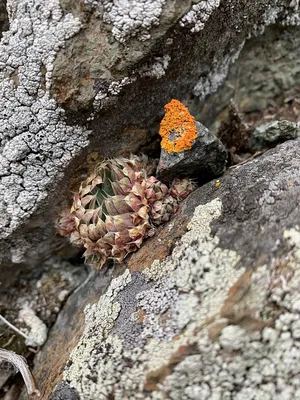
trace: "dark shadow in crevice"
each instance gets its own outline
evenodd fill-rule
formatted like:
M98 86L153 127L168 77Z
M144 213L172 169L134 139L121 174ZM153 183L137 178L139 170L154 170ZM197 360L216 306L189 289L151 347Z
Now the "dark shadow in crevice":
M0 39L2 38L2 34L3 32L8 30L9 26L9 21L7 11L7 1L5 0L0 0Z

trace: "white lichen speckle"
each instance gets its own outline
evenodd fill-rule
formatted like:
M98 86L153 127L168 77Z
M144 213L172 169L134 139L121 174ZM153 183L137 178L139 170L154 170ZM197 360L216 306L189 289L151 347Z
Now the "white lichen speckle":
M166 0L104 0L85 0L85 3L91 5L98 10L102 8L104 9L103 20L112 26L112 33L115 39L121 43L125 43L129 38L134 37L141 41L144 41L150 39L150 29L154 26L159 25L159 19L163 9Z
M228 73L229 68L231 64L235 62L244 46L244 41L234 53L225 55L220 63L215 63L215 66L210 73L205 76L200 78L198 82L193 89L193 94L199 98L199 100L203 100L206 96L212 93L216 92L219 87L224 81Z
M191 10L185 15L184 15L180 21L180 27L188 27L192 33L197 33L203 29L204 29L205 24L208 20L215 9L219 7L220 3L220 0L203 0L192 6Z
M174 250L170 258L160 263L160 269L165 274L151 274L151 268L142 273L148 280L143 279L142 274L124 275L114 280L107 293L102 296L100 301L87 309L85 331L77 347L71 355L72 364L66 369L64 377L76 388L83 399L104 399L113 391L116 399L157 398L155 397L141 397L145 383L145 369L154 372L162 368L177 350L182 346L186 346L196 340L195 331L201 328L207 319L218 313L232 284L245 271L234 269L239 257L234 252L221 250L218 246L218 239L213 239L210 235L210 222L220 214L221 202L217 199L207 205L199 206L189 226L190 231L183 236L182 241ZM138 322L140 315L143 315L143 323ZM133 285L137 285L140 289L136 292ZM131 368L125 367L130 359ZM97 355L93 349L98 348ZM123 323L118 323L119 318ZM114 323L115 327L110 331Z
M244 346L247 340L247 338L246 331L240 327L239 326L229 325L223 329L221 334L219 338L219 343L221 344L222 348L228 351L239 350L241 350Z
M64 120L64 111L58 107L56 101L50 98L49 91L51 84L53 64L56 54L69 38L78 32L81 26L79 21L70 14L64 15L57 0L50 0L46 2L40 0L12 1L7 3L10 11L10 29L4 33L0 43L0 112L0 134L1 138L0 155L0 202L1 206L0 238L6 238L30 216L47 196L49 191L69 162L87 143L87 133L80 128L67 126ZM11 256L15 262L21 262L23 245L19 247L17 255L13 250Z
M94 111L98 111L104 107L106 100L111 99L111 97L119 95L125 86L132 84L137 81L137 79L144 77L154 78L158 79L162 78L165 74L171 60L170 56L167 55L162 57L155 57L154 62L149 65L147 64L142 67L138 69L129 77L125 77L117 81L113 81L109 84L107 88L98 91L94 99L93 104Z
M146 65L138 70L138 75L142 77L153 77L157 79L158 79L162 78L165 74L171 60L171 57L168 55L166 55L162 57L155 57L153 63L149 65Z

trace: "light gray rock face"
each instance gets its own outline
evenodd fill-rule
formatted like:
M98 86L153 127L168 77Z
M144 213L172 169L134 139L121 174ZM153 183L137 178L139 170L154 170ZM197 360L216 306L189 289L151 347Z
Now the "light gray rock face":
M242 3L236 0L230 2L202 1L195 4L190 1L160 0L153 2L139 0L131 3L112 1L48 1L36 0L31 2L10 0L7 4L10 27L3 34L0 45L0 130L1 137L0 158L0 252L2 265L26 260L33 264L56 248L58 239L54 234L53 223L56 213L70 196L69 182L80 178L79 166L83 167L87 150L99 151L101 157L145 150L151 153L157 149L157 123L165 104L173 97L182 98L190 92L202 98L216 89L226 75L229 64L235 59L249 35L258 33L266 26L276 21L288 24L298 24L298 12L296 4L284 1L268 0Z
M49 342L39 355L35 373L46 400L52 389L52 400L59 400L62 387L75 398L104 400L112 396L116 399L221 399L298 398L300 391L299 369L300 361L299 343L300 217L298 210L300 165L299 145L300 138L280 145L247 164L237 167L224 175L217 186L213 181L196 190L184 202L182 211L160 231L158 238L145 242L144 256L142 263L138 253L132 255L128 263L131 268L114 273L112 278L104 272L92 277L79 292L80 303L85 305L84 318L75 295L62 313ZM154 261L147 269L147 256L151 258L154 251L154 241L163 240L165 234L174 230L185 221L186 231L176 242L170 255L164 259ZM53 373L58 386L53 392ZM67 325L66 336L62 338L62 331ZM79 322L72 326L68 320ZM101 288L95 293L96 285ZM72 340L72 345L64 346Z
M1 143L0 164L0 252L2 261L21 262L27 249L32 249L52 230L55 207L49 204L49 198L53 188L53 184L60 180L70 162L88 142L86 132L80 127L69 127L64 120L64 112L49 95L49 89L51 82L53 60L60 47L80 29L80 21L69 14L64 16L58 2L55 0L44 3L29 5L26 1L8 2L10 22L9 31L3 33L0 45L0 126ZM28 218L39 209L44 202L49 205L42 208L42 214L35 218L36 231L33 235L28 224ZM21 228L25 223L27 234ZM45 210L49 211L48 217L44 214ZM11 235L19 230L15 237Z

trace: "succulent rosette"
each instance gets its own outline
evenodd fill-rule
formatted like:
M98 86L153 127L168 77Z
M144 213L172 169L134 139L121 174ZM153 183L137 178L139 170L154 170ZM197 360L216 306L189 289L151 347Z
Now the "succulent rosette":
M195 188L189 179L174 181L170 189L163 183L153 176L147 177L147 158L143 156L139 157L133 155L129 158L120 158L104 161L97 166L95 170L80 186L78 193L74 194L72 207L69 212L61 215L57 225L58 231L62 236L69 237L72 245L85 248L85 260L97 268L101 268L108 259L122 261L128 254L137 250L141 245L144 239L154 234L154 227L169 220L171 215L175 213L178 207L178 202L185 197Z

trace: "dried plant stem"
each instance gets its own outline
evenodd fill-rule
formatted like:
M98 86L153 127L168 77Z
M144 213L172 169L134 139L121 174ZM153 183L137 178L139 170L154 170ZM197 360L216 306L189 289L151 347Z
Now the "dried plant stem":
M33 396L40 397L40 393L37 387L34 379L27 364L26 359L23 357L14 353L15 352L5 350L0 348L0 362L5 361L10 363L20 372L22 376L27 389L27 391L29 396Z
M26 339L28 339L28 336L25 334L20 330L12 324L5 318L0 314L0 320L8 326L17 333Z

